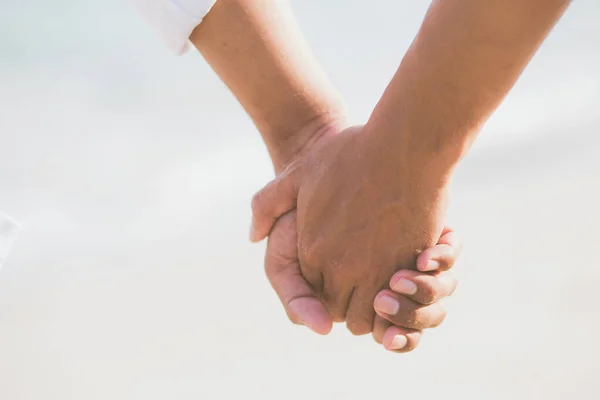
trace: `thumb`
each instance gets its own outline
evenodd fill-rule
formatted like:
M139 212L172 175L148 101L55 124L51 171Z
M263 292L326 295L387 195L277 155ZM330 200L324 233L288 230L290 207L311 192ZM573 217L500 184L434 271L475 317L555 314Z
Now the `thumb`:
M295 208L298 189L297 176L297 170L286 170L257 193L254 196L252 200L252 224L250 232L250 241L255 242L260 241L267 237L273 226L279 217Z
M284 307L289 318L293 323L303 325L315 332L324 335L331 331L333 322L324 305L315 294L311 286L302 274L297 255L296 212L294 211L284 215L277 222L268 240L265 262L265 272L272 286Z

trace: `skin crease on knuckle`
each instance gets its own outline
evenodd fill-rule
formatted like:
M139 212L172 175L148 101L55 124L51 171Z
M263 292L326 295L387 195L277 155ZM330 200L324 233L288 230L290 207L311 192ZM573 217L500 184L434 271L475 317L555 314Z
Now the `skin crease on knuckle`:
M434 281L415 278L414 281L417 285L418 288L415 297L418 302L424 305L430 305L434 303L441 297L441 293L439 293L439 288L435 286Z
M446 315L446 310L442 305L438 303L433 304L414 311L414 317L415 325L415 329L428 329L435 328L441 325L445 319Z

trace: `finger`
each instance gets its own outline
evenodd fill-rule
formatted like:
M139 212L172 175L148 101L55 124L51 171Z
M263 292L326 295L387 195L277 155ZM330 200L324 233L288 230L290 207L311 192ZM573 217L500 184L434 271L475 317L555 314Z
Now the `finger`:
M267 263L266 268L267 276L271 284L281 301L289 318L293 323L304 325L315 332L324 335L329 333L332 328L333 321L324 305L314 293L310 285L303 277L300 272L299 264L277 265Z
M448 271L433 274L429 273L425 273L409 270L402 270L395 273L390 280L390 288L397 293L405 296L414 301L423 305L430 305L445 297L451 296L454 292L457 285L457 281L452 274Z
M333 322L326 308L315 294L311 286L302 275L297 258L295 211L284 215L278 220L268 241L265 259L265 270L270 283L280 299L290 320L294 323L304 325L315 332L321 334L327 334L331 331Z
M342 322L346 320L347 310L354 291L354 287L346 288L339 286L335 279L325 276L323 282L323 290L320 297L328 312L334 322Z
M451 226L447 225L445 225L440 236L443 236L447 234L447 233L451 233L455 231L454 230Z
M374 302L375 312L393 324L400 327L419 330L433 328L439 326L445 318L447 313L441 301L425 306L401 295L395 293L390 290L384 290L378 294Z
M424 272L436 270L445 271L453 267L462 250L463 244L458 234L452 231L449 231L442 235L440 239L436 245L421 252L417 258L417 270Z
M422 331L403 328L396 326L390 326L385 332L382 341L383 346L387 350L398 353L406 353L414 350L418 346L422 336Z
M374 322L372 335L374 339L377 343L382 344L384 336L387 330L391 325L391 323L382 317L376 314L374 318Z
M373 308L373 299L375 290L369 290L365 289L365 286L357 286L353 292L349 302L346 317L346 324L349 331L355 335L364 335L369 333L372 331L374 324L375 312Z
M261 190L255 194L252 200L252 223L250 233L250 241L257 242L267 237L278 218L287 212L295 208L298 188L297 181L297 174L295 169L285 171L275 179L269 183Z
M442 235L438 243L441 244L445 244L450 246L455 249L457 256L461 253L463 247L463 243L462 239L458 233L452 231L446 233Z
M422 336L422 331L408 329L391 325L391 323L380 316L376 314L373 330L373 337L376 342L385 346L383 347L392 352L403 353L409 352L415 349L418 345Z

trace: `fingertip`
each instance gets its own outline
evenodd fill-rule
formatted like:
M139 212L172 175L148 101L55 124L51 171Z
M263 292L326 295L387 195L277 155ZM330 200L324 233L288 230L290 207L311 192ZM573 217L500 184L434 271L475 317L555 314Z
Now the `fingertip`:
M333 322L330 318L327 322L322 321L321 323L310 326L308 326L312 331L318 334L323 336L328 335L332 330L333 326Z
M385 349L389 351L398 351L403 349L408 344L408 339L404 331L395 326L392 326L386 330L383 338L382 343Z
M264 230L259 228L259 224L253 219L250 228L249 236L249 240L253 243L257 243L261 241L267 237L268 235L268 231L265 235Z
M384 348L385 346L386 350L397 351L401 350L405 348L408 342L408 338L404 335L396 335L393 337L385 343L384 344Z
M432 249L429 259L426 266L420 271L425 272L429 272L437 270L440 271L444 271L449 269L453 266L456 261L457 257L457 250L453 247L449 245L438 245Z
M333 320L322 303L317 298L303 298L290 302L288 309L288 314L293 322L300 324L305 326L314 332L321 335L326 335L330 333L333 327Z
M442 244L451 246L452 247L459 247L462 243L462 239L458 233L453 231L445 233L441 236L439 241L438 244Z
M421 331L409 330L404 329L397 326L390 326L385 333L382 342L384 348L390 352L401 353L409 352L415 349L418 345L420 341L422 333Z
M314 332L320 335L328 335L331 331L333 327L333 320L328 316L319 315L321 316L310 316L304 320L303 324L309 329Z

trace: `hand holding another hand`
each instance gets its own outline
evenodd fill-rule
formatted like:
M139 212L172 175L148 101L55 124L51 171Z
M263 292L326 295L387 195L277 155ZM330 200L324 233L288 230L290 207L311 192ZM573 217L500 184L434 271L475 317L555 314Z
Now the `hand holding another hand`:
M439 259L437 267L451 267L461 245L450 230L444 231L443 221L446 202L446 186L439 187L439 181L428 178L426 169L413 167L413 160L397 158L400 151L390 157L390 151L378 149L364 127L341 128L333 127L324 130L288 164L284 171L254 198L252 240L260 240L270 234L266 260L267 275L282 301L292 321L304 324L319 333L327 333L331 328L332 321L347 321L348 328L355 334L365 334L373 331L376 339L390 349L396 336L395 348L406 338L405 344L396 350L411 350L418 343L421 329L437 326L444 319L445 312L437 300L452 293L456 283L448 273L433 274L415 272L417 260L425 270L430 259ZM393 274L392 289L405 289L402 295L387 289ZM379 311L376 319L374 302ZM389 328L388 320L396 326Z

